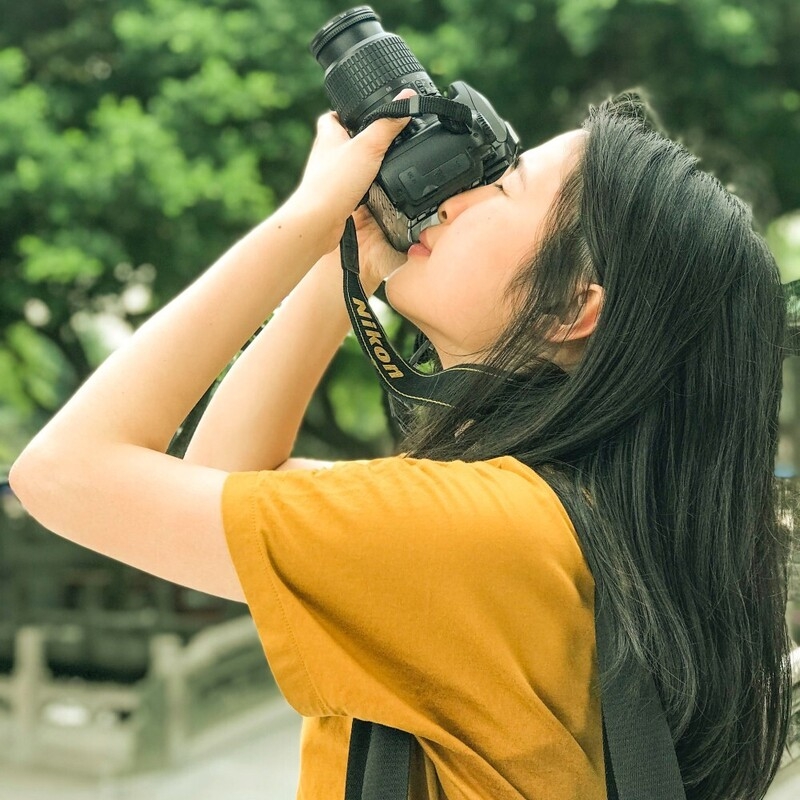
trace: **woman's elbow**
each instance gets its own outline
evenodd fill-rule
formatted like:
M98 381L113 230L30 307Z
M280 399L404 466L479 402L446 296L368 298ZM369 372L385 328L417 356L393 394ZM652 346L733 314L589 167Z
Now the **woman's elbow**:
M25 509L32 517L39 519L47 513L48 504L57 503L56 490L58 482L56 478L67 469L51 448L35 440L29 444L12 464L8 478L9 484L14 494Z

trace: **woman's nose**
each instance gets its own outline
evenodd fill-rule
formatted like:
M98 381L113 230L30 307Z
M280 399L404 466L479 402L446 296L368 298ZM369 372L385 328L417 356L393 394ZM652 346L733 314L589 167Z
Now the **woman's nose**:
M458 216L462 211L485 198L489 194L488 190L492 188L488 186L478 186L455 195L441 203L438 209L438 218L440 223L450 222Z

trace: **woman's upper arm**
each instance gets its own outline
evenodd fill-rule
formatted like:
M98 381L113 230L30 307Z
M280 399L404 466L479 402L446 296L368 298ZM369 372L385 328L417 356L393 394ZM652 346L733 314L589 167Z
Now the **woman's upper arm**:
M188 463L174 457L135 445L114 444L101 446L90 452L78 450L70 453L33 452L15 464L11 476L12 488L29 513L46 528L85 547L172 582L214 595L244 603L244 595L230 556L223 527L221 503L223 485L229 473L217 469Z

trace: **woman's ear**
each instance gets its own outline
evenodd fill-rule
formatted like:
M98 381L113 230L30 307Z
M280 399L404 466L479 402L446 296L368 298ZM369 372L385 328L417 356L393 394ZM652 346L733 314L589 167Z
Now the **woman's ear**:
M588 338L595 331L600 315L604 297L604 288L598 284L592 283L575 298L568 311L566 321L555 327L549 338L551 342L558 343Z

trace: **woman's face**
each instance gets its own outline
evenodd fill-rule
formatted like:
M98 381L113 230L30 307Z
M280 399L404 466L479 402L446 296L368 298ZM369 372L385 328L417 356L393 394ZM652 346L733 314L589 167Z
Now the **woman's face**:
M510 281L540 241L545 217L565 177L579 155L585 132L577 130L562 134L523 154L517 167L509 171L495 184L475 188L448 199L439 208L440 224L422 231L421 246L411 247L408 260L387 279L386 294L392 306L425 333L435 348L444 367L472 360L496 339L505 327L513 308L504 296Z

